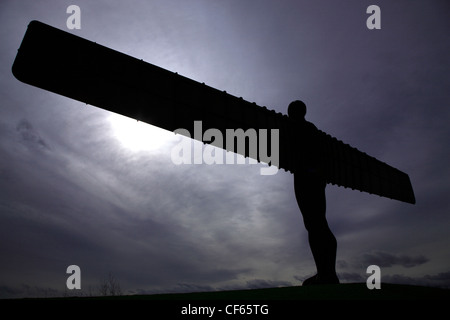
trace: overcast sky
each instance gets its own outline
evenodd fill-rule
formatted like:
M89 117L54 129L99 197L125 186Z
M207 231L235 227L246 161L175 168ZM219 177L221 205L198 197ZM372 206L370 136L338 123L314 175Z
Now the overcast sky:
M308 106L307 119L322 130L410 175L418 204L414 205L333 186L327 186L327 217L338 241L337 270L342 282L366 282L368 265L377 264L381 268L382 282L405 283L450 287L449 121L450 29L448 1L358 1L267 1L14 1L2 0L0 10L0 297L60 295L65 291L68 265L81 267L82 293L95 292L101 280L111 273L119 282L124 294L228 289L297 285L316 272L302 220L294 195L292 174L281 171L271 176L259 175L261 165L173 165L170 151L180 140L171 133L139 124L108 112L19 82L11 73L11 67L29 21L38 20L219 89L285 114L290 101L301 98ZM373 3L381 7L381 30L368 30L366 8ZM66 8L73 3L81 8L81 30L68 30ZM71 61L67 61L67 74L70 78Z

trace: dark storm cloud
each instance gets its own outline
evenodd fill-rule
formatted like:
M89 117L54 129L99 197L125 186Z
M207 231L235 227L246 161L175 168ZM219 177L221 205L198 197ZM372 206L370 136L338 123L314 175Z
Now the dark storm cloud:
M369 253L363 254L361 261L364 265L368 265L372 264L377 265L380 267L391 267L397 265L402 266L406 268L411 268L416 266L421 265L429 261L426 257L422 256L418 256L396 255L385 252L376 252L374 253Z
M39 134L40 133L36 132L30 122L24 119L25 120L22 120L17 124L16 129L22 139L24 143L26 143L30 145L37 145L37 147L45 149L50 150L50 148L47 144L42 138Z
M424 276L425 281L427 281L432 285L437 285L441 287L448 288L446 289L450 288L450 272L445 272L434 275L428 275Z
M365 276L358 273L340 272L338 273L339 279L341 279L345 284L345 282L350 283L363 283L368 279Z
M427 286L438 287L445 289L450 289L450 279L447 277L441 277L438 275L428 275L415 277L409 276L402 274L391 274L380 277L382 282L399 284Z

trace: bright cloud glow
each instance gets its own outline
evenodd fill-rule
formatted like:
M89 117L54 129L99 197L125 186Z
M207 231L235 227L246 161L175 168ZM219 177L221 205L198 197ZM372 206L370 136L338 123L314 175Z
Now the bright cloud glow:
M109 118L115 137L121 142L123 146L133 151L150 151L159 149L175 138L173 133L148 124L146 123L137 121L133 119L116 114L112 114Z

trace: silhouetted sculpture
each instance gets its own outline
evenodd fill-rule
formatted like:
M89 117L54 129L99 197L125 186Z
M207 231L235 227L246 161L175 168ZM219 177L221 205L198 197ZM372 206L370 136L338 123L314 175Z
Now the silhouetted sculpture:
M296 139L298 145L296 149L295 162L297 164L294 175L294 186L296 199L303 217L305 227L308 233L308 239L317 270L317 274L303 282L303 285L322 284L333 284L340 283L336 275L335 266L337 242L327 223L326 216L326 197L325 193L326 183L323 165L323 146L320 140L320 136L316 135L317 129L313 124L305 120L306 106L302 101L297 100L290 103L288 109L288 115L297 124Z
M339 283L335 270L336 250L336 240L327 224L325 190L326 184L332 184L414 204L415 198L410 180L407 174L380 161L319 130L312 123L305 121L306 105L300 101L294 101L289 105L288 116L247 101L177 74L37 21L31 21L14 61L12 69L14 76L25 83L160 127L170 131L183 128L189 131L192 138L197 139L194 133L194 122L201 119L203 130L217 128L224 137L227 129L259 129L279 130L279 163L270 163L294 174L295 195L305 223L312 252L317 268L317 275L307 280L302 284ZM224 143L224 149L263 161L259 157L260 152L250 153L247 147L240 151ZM267 150L276 150L269 139L263 147L260 142L265 140L258 136L258 147Z

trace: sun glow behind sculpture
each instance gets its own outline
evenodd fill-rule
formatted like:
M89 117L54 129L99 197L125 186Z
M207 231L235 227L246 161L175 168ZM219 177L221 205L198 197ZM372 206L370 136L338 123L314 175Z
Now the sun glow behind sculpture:
M170 142L171 140L175 139L174 133L159 128L127 117L116 114L112 114L108 119L112 127L114 136L121 142L123 146L133 151L151 151L159 149Z

